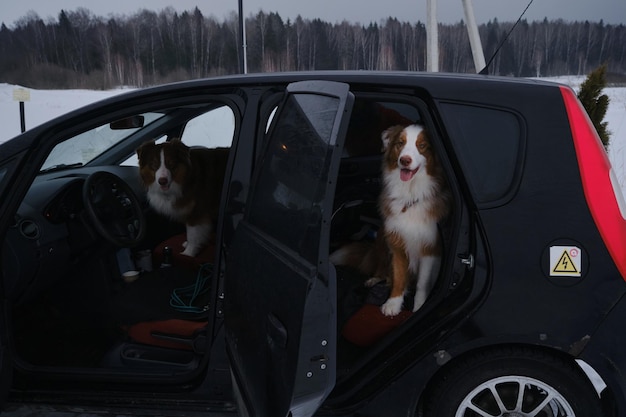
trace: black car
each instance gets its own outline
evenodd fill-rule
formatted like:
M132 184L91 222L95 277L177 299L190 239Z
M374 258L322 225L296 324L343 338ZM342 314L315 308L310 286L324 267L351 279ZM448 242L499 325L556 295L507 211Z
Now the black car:
M133 91L66 114L0 145L1 314L0 321L1 390L9 410L27 406L35 410L123 410L128 414L181 415L227 413L255 416L626 416L626 208L605 151L571 88L547 82L476 75L364 72L315 72L235 76L186 82ZM329 253L349 241L374 239L381 222L377 201L381 185L381 132L394 124L421 123L429 132L452 195L451 215L438 226L444 252L438 280L424 307L390 318L379 313L388 291L387 285L363 286L368 277L329 262ZM185 228L151 210L138 174L136 148L146 141L166 141L177 137L189 146L230 147L219 220L211 244L194 259L179 254ZM128 270L140 270L139 278L122 276Z

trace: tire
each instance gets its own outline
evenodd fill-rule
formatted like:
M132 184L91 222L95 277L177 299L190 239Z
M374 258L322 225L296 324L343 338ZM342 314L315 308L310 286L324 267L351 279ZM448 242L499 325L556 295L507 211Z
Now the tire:
M594 388L580 368L572 361L542 351L519 347L509 347L476 354L462 360L434 382L432 389L425 396L424 417L494 417L499 416L576 417L603 416L599 399Z

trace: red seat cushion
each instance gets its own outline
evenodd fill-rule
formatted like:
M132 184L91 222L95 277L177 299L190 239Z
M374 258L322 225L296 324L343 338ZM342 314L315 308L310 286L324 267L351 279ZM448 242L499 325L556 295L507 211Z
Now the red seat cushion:
M195 332L201 329L207 325L207 321L194 321L178 319L171 319L167 320L161 320L138 323L127 328L127 333L134 341L148 345L176 349L193 350L192 340ZM182 340L179 342L165 338L158 337L159 334L166 335L183 339L188 339L188 341Z
M212 263L214 259L214 255L215 247L212 239L210 243L196 256L194 258L180 254L184 249L183 244L186 240L186 234L184 233L173 236L162 242L153 250L153 263L154 267L159 267L163 260L163 251L165 247L170 247L172 250L172 264L181 267L192 270L196 270L203 264L208 263Z
M380 306L372 304L365 304L354 314L347 321L342 330L342 334L345 339L358 346L366 347L373 344L386 335L401 324L412 315L412 312L403 309L399 314L393 317L385 316L380 310Z

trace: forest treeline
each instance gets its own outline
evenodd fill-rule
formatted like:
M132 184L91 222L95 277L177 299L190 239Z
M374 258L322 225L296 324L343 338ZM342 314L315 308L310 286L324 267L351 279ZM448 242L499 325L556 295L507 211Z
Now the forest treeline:
M143 10L129 16L99 17L83 7L72 11L61 11L56 19L43 20L33 12L8 27L3 23L0 29L0 81L36 88L76 88L107 89L122 85L139 87L180 80L236 73L240 72L239 22L236 12L221 20L203 14L197 9L180 13L171 8L155 11ZM248 72L267 72L338 69L343 70L399 70L424 71L426 67L426 28L423 22L411 23L392 18L364 25L347 22L331 23L316 19L283 20L278 13L260 11L246 18L246 52ZM478 27L487 61L499 46L503 45L489 67L489 73L517 77L571 75L584 75L605 63L608 74L626 74L626 26L605 24L601 22L572 22L560 20L521 21L509 35L514 22L500 22L496 19ZM467 31L463 21L455 24L439 24L440 71L464 73L475 72Z

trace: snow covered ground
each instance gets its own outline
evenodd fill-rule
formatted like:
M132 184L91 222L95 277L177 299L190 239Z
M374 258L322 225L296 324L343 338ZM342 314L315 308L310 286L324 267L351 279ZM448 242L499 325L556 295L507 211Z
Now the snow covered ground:
M78 90L46 90L24 89L30 92L30 100L24 103L26 129L32 128L53 118L91 103L129 90L121 89L106 91ZM20 134L20 123L19 102L13 100L13 91L23 87L0 83L0 125L4 127L0 133L0 143Z
M87 104L127 91L127 89L119 89L108 91L74 90L30 90L30 101L25 102L25 124L27 129L34 127L46 121ZM609 156L625 195L626 195L626 87L611 88L604 88L604 93L608 95L610 99L609 107L605 119L608 123L608 129L611 133ZM13 99L13 93L17 86L0 83L0 125L4 127L0 133L0 144L20 133L19 103ZM585 76L564 76L548 79L572 86L577 91Z

